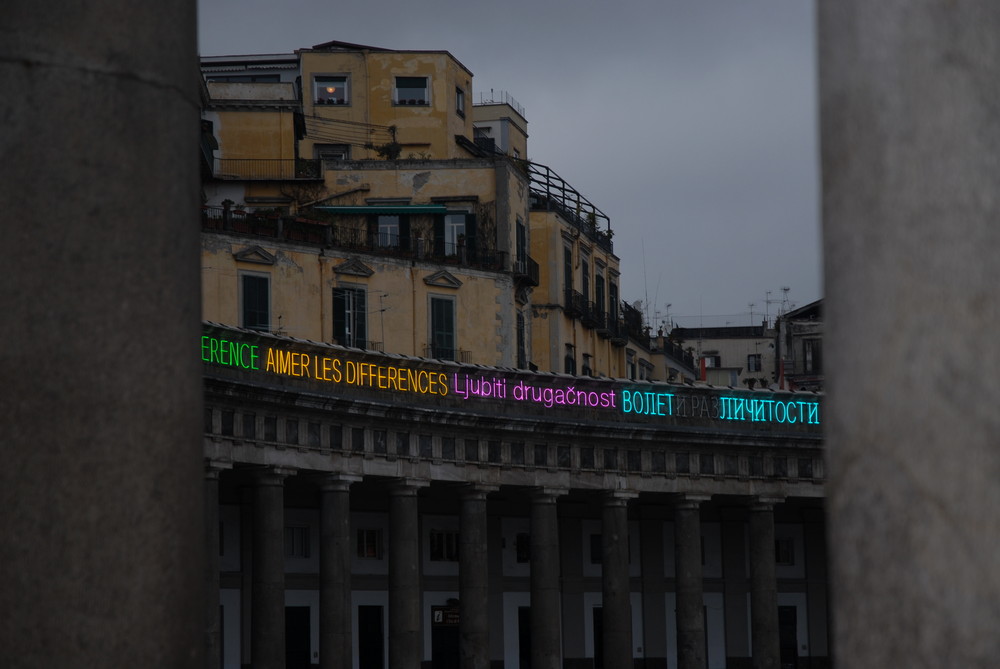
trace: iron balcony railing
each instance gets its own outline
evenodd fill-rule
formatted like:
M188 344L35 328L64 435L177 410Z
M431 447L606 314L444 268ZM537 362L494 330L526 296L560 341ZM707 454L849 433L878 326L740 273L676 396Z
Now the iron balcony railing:
M335 337L333 342L338 345L370 351L384 352L383 342L379 341L357 339L352 337L343 339Z
M609 217L547 166L527 161L517 162L526 172L530 180L530 205L532 210L554 211L576 228L600 248L613 253L612 235Z
M584 311L586 302L582 294L572 289L566 289L564 292L564 312L566 316L574 318L582 317Z
M215 158L213 176L218 179L233 180L319 180L323 178L322 174L321 161L312 159L295 159Z
M363 226L341 226L336 223L322 222L270 212L248 212L220 207L202 207L202 229L281 239L380 255L396 256L502 272L508 271L508 253L480 248L463 242L448 244L434 238L375 231Z
M532 286L538 286L540 279L540 271L538 263L528 256L520 260L516 260L513 264L513 272L515 280L523 281L525 283Z

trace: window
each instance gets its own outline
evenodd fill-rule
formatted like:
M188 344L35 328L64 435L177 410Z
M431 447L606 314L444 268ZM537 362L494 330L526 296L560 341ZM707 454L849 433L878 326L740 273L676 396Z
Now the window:
M348 76L314 76L314 99L316 104L340 105L349 104L348 80Z
M617 323L618 319L618 288L617 284L613 282L609 282L608 288L609 296L609 306L608 304L609 317L613 322Z
M526 262L527 256L527 239L526 228L522 219L519 215L516 219L516 231L515 258L521 272L527 274Z
M519 563L530 563L530 534L526 533L517 533L515 540L516 562Z
M372 238L372 246L376 248L391 249L409 249L409 220L407 216L397 215L376 215L371 224Z
M821 340L815 339L808 339L803 341L804 357L803 356L805 373L822 373L822 344Z
M780 566L793 566L795 563L795 543L793 538L777 538L775 541L775 546L776 564Z
M439 255L450 257L460 256L469 246L474 230L475 217L467 212L454 212L447 214L435 221L435 252Z
M437 530L431 529L429 535L429 555L431 561L438 561L457 562L459 558L459 547L458 532L443 530Z
M576 364L574 350L574 346L571 344L566 344L566 354L564 360L564 373L576 375Z
M285 556L289 558L310 558L310 534L308 526L287 526L284 528L285 540Z
M589 289L590 291L590 268L589 259L581 254L581 275L582 279L581 286L581 290L584 300L588 300L590 296Z
M314 144L314 154L317 159L328 161L350 160L350 145L346 144Z
M360 348L370 348L367 344L367 318L366 289L362 287L335 287L333 291L333 331L336 343L345 346Z
M429 100L428 77L395 77L395 93L394 102L399 105L425 105L429 104Z
M526 324L523 312L518 311L516 317L516 334L517 356L516 366L521 369L527 368L526 351Z
M455 309L454 299L441 297L430 297L431 316L430 333L432 357L448 360L454 360L456 356Z
M605 309L605 281L602 274L598 273L595 279L595 309L598 315L603 316ZM604 323L599 324L603 327Z
M747 370L750 372L757 372L761 371L762 365L762 358L761 354L749 354L747 357Z
M596 565L602 563L602 538L601 534L590 534L589 540L590 556L590 563Z
M356 547L357 557L363 559L383 559L382 529L359 529L357 532L357 545Z
M566 290L571 290L573 286L572 255L572 251L570 247L566 246L564 249L564 286Z
M701 359L703 360L705 368L716 368L721 367L721 356L717 355L703 355Z
M631 380L635 380L637 373L637 365L635 352L630 350L626 352L626 369L627 377Z
M583 376L590 376L593 374L592 365L592 354L583 353L583 364L581 372Z
M465 114L465 95L464 91L460 88L456 88L456 111L458 115L464 118Z
M269 275L241 273L240 278L242 317L242 324L244 328L262 331L268 331L270 327L270 312Z

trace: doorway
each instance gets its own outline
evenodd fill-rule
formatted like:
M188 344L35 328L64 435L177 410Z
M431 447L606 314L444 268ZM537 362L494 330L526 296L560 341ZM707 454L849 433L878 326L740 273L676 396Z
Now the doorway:
M286 606L285 611L285 659L286 669L309 669L311 662L311 635L310 606Z
M383 606L361 605L358 608L358 651L359 669L384 669L384 637Z
M778 613L780 656L780 669L797 669L797 651L798 647L797 632L797 606L778 606Z

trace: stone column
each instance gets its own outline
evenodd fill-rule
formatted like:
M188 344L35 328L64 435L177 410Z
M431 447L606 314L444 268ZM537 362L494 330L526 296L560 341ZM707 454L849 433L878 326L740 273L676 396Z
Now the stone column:
M219 612L220 600L219 548L220 544L219 525L219 477L222 470L231 468L231 464L208 461L205 465L204 492L205 544L205 589L206 633L206 658L205 665L207 669L219 669L221 656L221 641Z
M351 544L350 525L350 487L353 482L360 481L362 477L342 474L335 474L322 477L320 484L320 584L319 631L320 669L350 669L352 664Z
M674 515L676 596L676 619L679 669L705 669L707 660L705 655L706 633L704 622L704 609L700 505L710 496L682 495L675 506Z
M5 3L0 56L2 139L0 249L4 250L5 289L0 292L0 309L7 327L0 350L0 446L4 464L0 471L0 664L22 667L134 667L154 657L161 666L202 667L205 644L202 386L198 344L200 318L197 135L199 112L195 1L140 2L110 0L54 5L16 0Z
M827 439L832 611L836 662L844 667L993 667L1000 653L996 622L1000 616L1000 502L997 398L1000 394L1000 292L1000 200L996 181L1000 170L1000 3L984 0L831 0L819 2L820 106L822 152L827 394L823 419Z
M284 512L283 501L283 481L293 470L278 468L265 468L256 473L253 483L253 539L251 625L251 663L254 669L283 669L285 665Z
M557 497L562 491L547 489L536 489L531 499L530 549L531 553L530 574L531 599L530 604L530 615L532 639L531 658L532 669L562 669L561 638L560 584Z
M459 601L460 605L460 666L464 669L490 669L489 648L489 570L487 540L487 493L498 488L472 485L462 492L459 541L460 551Z
M749 522L749 556L751 583L751 640L754 669L780 669L780 656L775 555L775 538L773 506L779 499L758 498L750 505Z
M422 657L421 618L421 601L418 496L419 488L427 486L427 482L405 479L390 485L389 536L389 669L419 669Z
M636 497L635 493L605 492L603 498L602 521L602 598L603 620L603 667L632 667L632 628L630 598L629 553L629 534L627 510L628 499Z

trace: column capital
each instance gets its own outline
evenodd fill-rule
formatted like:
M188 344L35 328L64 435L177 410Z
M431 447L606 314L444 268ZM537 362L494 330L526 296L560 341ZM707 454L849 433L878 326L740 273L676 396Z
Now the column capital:
M326 474L317 477L317 481L320 491L325 492L347 492L352 484L363 480L362 476L358 475L338 473Z
M768 512L772 511L775 505L784 502L785 497L777 495L759 495L751 498L748 503L750 511Z
M639 494L638 492L627 490L607 490L603 492L602 499L604 507L613 506L627 506L629 500L638 498Z
M681 493L675 497L674 509L698 509L702 504L711 500L712 494L688 493Z
M210 458L205 458L204 462L206 479L218 479L221 472L226 470L230 470L234 467L232 463L218 460L214 460Z
M488 494L499 490L499 485L475 483L471 483L462 487L460 495L463 500L485 500Z
M539 487L531 489L530 495L532 503L555 503L558 497L568 494L568 489L562 488Z
M284 479L297 473L297 470L293 468L281 467L263 466L250 471L251 480L254 485L266 485L279 486L283 484Z
M422 479L408 478L399 478L390 483L388 489L390 496L416 496L419 490L430 485L430 481Z

